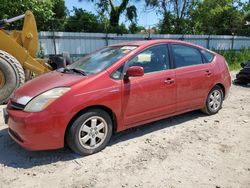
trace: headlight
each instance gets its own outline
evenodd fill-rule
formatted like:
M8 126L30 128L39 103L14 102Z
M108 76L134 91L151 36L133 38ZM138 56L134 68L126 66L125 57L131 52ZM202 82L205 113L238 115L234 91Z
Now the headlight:
M66 87L63 87L59 88L55 88L47 91L39 95L34 98L28 103L24 109L25 112L37 112L41 111L51 104L54 101L58 98L65 94L66 92L70 90L70 88Z

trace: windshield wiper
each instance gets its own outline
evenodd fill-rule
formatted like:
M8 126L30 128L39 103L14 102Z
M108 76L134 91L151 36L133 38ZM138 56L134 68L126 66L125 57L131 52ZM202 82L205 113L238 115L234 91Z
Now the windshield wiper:
M81 74L85 76L87 75L84 71L79 69L73 68L67 70L72 70L73 72Z
M82 70L73 68L67 69L69 68L63 68L62 72L65 73L73 72L86 76L87 74Z

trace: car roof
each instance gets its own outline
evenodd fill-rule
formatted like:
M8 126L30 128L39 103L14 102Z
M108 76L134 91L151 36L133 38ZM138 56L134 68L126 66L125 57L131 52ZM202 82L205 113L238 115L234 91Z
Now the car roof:
M176 43L189 45L195 47L202 49L206 49L204 47L200 46L187 42L179 40L165 39L153 39L155 40L150 40L136 41L132 41L116 44L110 45L113 46L146 46L162 43Z
M163 43L173 43L182 44L197 48L201 50L203 50L211 53L215 55L219 55L217 53L206 48L202 46L200 46L195 44L180 40L166 39L154 39L152 40L146 40L136 41L132 41L121 43L119 43L111 45L109 46L135 46L144 48L153 45Z

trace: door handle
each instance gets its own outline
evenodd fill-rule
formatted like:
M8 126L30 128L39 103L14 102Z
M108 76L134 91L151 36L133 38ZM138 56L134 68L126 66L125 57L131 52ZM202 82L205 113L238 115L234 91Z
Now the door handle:
M205 76L209 76L213 74L212 73L210 70L206 70L205 72Z
M174 83L175 80L172 78L167 78L164 82L164 83L169 85Z

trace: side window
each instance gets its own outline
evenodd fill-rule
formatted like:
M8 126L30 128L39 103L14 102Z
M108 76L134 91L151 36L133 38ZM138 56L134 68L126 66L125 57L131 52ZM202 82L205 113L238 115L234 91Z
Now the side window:
M206 63L212 62L211 61L214 59L214 55L211 53L207 51L203 50L201 50L201 52L205 58Z
M187 66L202 64L203 62L201 54L199 50L192 47L186 46L185 45L173 44L172 46L174 59L175 59L176 68Z
M147 73L155 72L169 69L170 67L168 49L166 44L161 44L149 48L141 52L128 61L128 67L135 66L140 66L144 68L144 72Z

